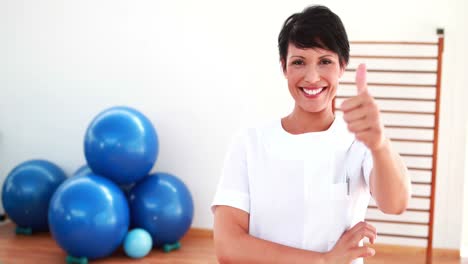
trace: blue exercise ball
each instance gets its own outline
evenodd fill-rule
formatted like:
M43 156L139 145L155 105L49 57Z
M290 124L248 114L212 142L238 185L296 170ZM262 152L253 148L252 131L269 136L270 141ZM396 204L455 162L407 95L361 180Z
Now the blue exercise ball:
M105 257L111 255L121 244L128 230L129 224L129 209L126 197L117 185L108 179L91 173L81 176L72 177L63 183L52 197L48 215L51 233L58 245L70 255L74 257L85 257L89 259L95 259Z
M167 173L156 173L147 177L130 190L129 201L132 226L144 229L151 234L154 246L160 247L166 244L172 244L178 242L188 230L191 225L193 217L194 209L192 197L190 192L184 183L176 177Z
M3 185L2 194L2 201L4 209L7 214L18 227L25 228L30 228L32 232L48 231L48 224L47 214L49 207L49 203L52 196L61 183L65 181L67 177L64 171L52 162L45 160L30 160L17 165L8 175Z
M135 228L128 232L124 240L123 246L125 254L132 258L141 258L147 255L151 251L152 247L152 239L150 234L146 230L139 228Z
M97 174L108 178L119 184L128 184L137 182L147 175L155 164L159 149L157 133L150 120L140 112L132 108L119 106L121 107L113 107L98 114L91 123L88 128L85 135L84 144L85 157L90 168Z

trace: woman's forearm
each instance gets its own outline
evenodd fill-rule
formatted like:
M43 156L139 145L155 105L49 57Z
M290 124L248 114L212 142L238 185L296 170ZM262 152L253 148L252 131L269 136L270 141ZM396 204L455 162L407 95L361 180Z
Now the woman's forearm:
M324 258L324 254L310 251L293 248L268 241L251 236L248 232L249 220L249 215L241 210L227 206L218 206L215 211L214 232L214 241L216 253L218 260L221 264L231 263L242 264L253 263L257 264L268 263L298 263L311 264L315 263L320 264L325 263Z
M217 256L220 264L236 263L237 264L260 264L286 263L325 264L324 254L316 252L308 251L290 247L256 238L248 234L240 234L240 233L220 243L217 247Z
M387 138L386 141L381 148L372 151L373 162L374 164L370 179L370 186L372 194L380 210L389 214L401 214L406 210L411 194L411 185L406 166L397 152L393 150L390 142Z

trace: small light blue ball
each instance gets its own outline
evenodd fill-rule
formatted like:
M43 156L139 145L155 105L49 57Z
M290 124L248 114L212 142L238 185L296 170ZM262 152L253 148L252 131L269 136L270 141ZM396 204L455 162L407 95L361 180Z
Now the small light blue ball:
M128 232L125 238L124 243L124 250L127 256L134 258L141 258L147 255L151 251L153 243L151 236L146 230L140 228L136 228Z

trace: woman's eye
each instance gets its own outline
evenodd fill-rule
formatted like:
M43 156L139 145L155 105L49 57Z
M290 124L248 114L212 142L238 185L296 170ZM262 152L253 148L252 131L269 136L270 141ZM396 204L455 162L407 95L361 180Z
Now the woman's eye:
M320 65L321 64L327 65L332 63L332 61L328 59L324 59L320 61Z
M292 65L304 65L304 61L300 60L294 60L292 63Z

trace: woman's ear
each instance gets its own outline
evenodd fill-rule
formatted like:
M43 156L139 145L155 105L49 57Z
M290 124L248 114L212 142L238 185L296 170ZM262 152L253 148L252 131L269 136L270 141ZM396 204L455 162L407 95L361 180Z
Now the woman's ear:
M287 74L286 69L286 63L284 59L281 59L280 62L281 69L283 73L283 74L286 78L286 72Z
M346 65L342 65L340 68L339 78L340 80L343 75L346 69Z

